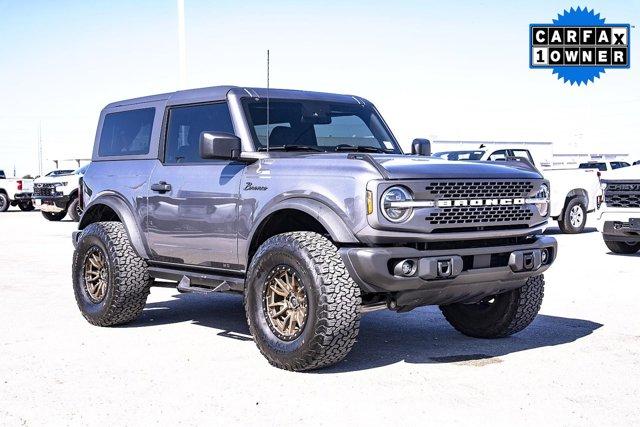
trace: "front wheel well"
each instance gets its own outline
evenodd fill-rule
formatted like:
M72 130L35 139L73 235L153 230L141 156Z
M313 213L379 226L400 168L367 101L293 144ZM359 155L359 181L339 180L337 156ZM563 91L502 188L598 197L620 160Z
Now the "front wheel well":
M324 236L331 240L330 234L318 220L309 214L296 209L282 209L271 214L261 222L253 236L249 249L248 260L250 261L257 250L266 240L276 235L288 232L299 231L308 231L315 232Z
M79 225L79 229L83 229L89 225L98 222L107 221L122 222L121 218L118 215L112 208L106 205L102 204L98 204L90 207L83 215L81 221Z

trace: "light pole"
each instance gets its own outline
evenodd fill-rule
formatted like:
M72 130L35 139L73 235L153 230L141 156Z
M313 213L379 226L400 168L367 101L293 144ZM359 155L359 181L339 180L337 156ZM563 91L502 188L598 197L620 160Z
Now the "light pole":
M184 6L184 0L177 0L178 18L178 36L179 70L179 89L184 89L186 86L187 76L186 53L185 21Z

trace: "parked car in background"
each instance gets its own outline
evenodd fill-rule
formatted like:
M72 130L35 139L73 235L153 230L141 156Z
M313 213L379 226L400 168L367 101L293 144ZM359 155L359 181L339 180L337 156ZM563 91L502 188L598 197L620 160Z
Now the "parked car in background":
M89 165L86 165L74 171L55 171L48 173L45 177L38 178L34 181L33 192L33 198L45 218L50 221L60 221L68 214L73 221L78 221L81 215L81 205L78 196L79 183L81 178Z
M602 234L604 242L611 251L618 254L632 254L640 251L640 165L612 171L602 183L604 195L604 202L598 213L598 229Z
M536 167L550 183L551 211L551 217L557 221L562 232L571 234L576 233L581 233L586 225L588 213L594 212L598 204L598 196L600 192L600 183L596 169L579 170L575 169L555 169L543 166L536 162L529 150L521 147L515 148L508 146L493 145L489 148L482 145L478 149L468 150L445 151L434 153L433 156L448 160L453 160L511 162L523 162Z
M631 166L630 163L622 161L592 161L590 162L584 162L579 165L579 169L596 169L600 172L600 176L603 177L609 172L615 170Z
M6 176L4 170L0 170L0 179L6 179Z
M638 160L634 162L633 165L640 165L640 160Z
M34 209L32 201L33 180L29 179L22 179L8 178L10 179L4 178L0 179L0 212L4 212L9 209L10 206L18 206L23 211L30 211Z

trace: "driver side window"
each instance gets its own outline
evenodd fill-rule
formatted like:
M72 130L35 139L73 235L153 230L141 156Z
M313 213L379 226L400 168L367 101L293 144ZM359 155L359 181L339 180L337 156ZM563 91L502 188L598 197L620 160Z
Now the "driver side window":
M165 158L165 164L199 163L212 161L202 159L200 155L199 141L201 133L206 131L234 133L233 127L227 103L216 103L176 107L170 108L166 135Z

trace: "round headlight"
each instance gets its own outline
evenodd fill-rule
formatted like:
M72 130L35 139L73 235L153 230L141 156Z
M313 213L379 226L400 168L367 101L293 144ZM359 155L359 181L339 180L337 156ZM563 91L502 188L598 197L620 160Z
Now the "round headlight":
M549 188L547 184L542 184L538 192L535 197L538 201L535 204L540 215L544 217L548 215L549 211L549 205L550 193Z
M405 221L411 216L413 209L409 207L405 207L401 206L402 202L412 201L413 199L408 189L398 186L387 189L382 195L381 200L381 211L386 219L392 222L397 223Z

